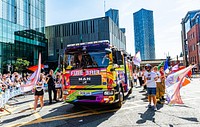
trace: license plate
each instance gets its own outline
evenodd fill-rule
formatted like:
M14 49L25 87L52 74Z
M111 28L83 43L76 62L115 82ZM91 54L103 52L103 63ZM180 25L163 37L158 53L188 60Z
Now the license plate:
M91 95L91 92L87 92L81 91L78 93L81 95Z

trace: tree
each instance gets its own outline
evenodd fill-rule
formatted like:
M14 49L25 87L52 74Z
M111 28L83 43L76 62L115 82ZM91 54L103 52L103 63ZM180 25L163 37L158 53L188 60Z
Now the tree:
M24 70L27 69L28 65L29 67L30 62L26 60L21 59L23 58L19 58L15 61L17 62L14 64L15 69L14 67L14 70L20 73Z

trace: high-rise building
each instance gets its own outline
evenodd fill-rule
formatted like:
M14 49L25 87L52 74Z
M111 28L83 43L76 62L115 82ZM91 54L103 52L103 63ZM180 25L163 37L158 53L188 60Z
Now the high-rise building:
M49 26L46 27L45 31L46 37L48 40L48 57L49 63L53 63L51 67L55 65L56 68L57 66L58 60L61 55L63 54L63 50L65 49L68 44L72 44L86 42L92 42L97 41L108 40L109 41L111 45L115 46L120 49L125 50L126 50L126 38L125 34L121 31L109 17L99 17L101 18L97 18L85 20L74 22L67 23Z
M134 28L135 46L135 52L136 54L139 50L141 54L141 59L144 60L151 60L155 59L155 50L154 33L154 28L153 15L153 11L144 9L142 9L134 13L133 14L134 24Z
M111 18L115 24L119 27L119 11L116 9L109 9L109 10L105 12L105 16L107 16Z
M38 52L42 52L42 55L43 61L47 54L46 51L47 44L44 33L45 31L45 0L0 0L0 71L9 70L13 71L12 70L12 68L8 68L8 65L12 67L18 57L19 58L25 59L29 61L31 65L37 64L38 58Z
M184 59L184 63L186 66L190 64L196 64L198 65L194 67L195 71L199 71L200 69L200 35L200 10L196 10L192 11L189 11L186 15L182 20L181 25L182 23L182 32L181 30L182 36L182 47Z

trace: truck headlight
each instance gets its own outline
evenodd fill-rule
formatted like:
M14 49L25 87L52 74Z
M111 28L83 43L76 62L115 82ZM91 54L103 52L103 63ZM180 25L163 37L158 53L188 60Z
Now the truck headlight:
M111 91L104 91L103 94L105 96L109 96L114 95L114 91L113 90Z

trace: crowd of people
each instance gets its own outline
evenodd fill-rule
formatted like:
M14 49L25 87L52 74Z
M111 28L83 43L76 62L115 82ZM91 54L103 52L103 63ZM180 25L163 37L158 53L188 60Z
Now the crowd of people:
M8 73L2 74L0 72L0 93L3 92L5 92L6 89L19 88L21 85L26 84L31 81L28 80L28 79L30 75L28 74L26 74L23 76L17 72L14 72L12 75L9 71Z
M52 90L54 95L53 98L53 99L55 102L62 101L62 95L63 91L62 86L63 88L62 82L62 78L61 73L57 72L58 73L54 73L52 69L51 69L48 74L44 73L46 72L40 73L40 76L36 84L33 85L33 89L30 92L34 93L34 110L35 112L38 104L38 100L40 100L40 101L41 110L44 104L44 102L43 97L44 99L44 94L45 90L48 90L49 98L49 104L52 104ZM14 88L18 89L19 88L22 86L26 87L26 85L29 85L33 79L29 78L31 77L31 74L25 73L27 74L20 74L17 72L12 73L12 75L9 71L8 73L0 74L0 94L2 94L7 90L11 90Z

